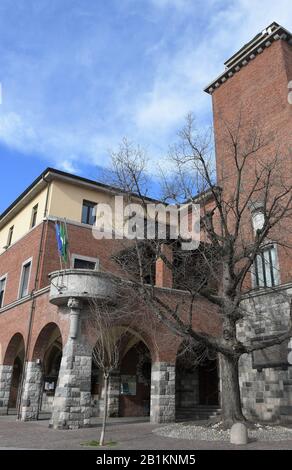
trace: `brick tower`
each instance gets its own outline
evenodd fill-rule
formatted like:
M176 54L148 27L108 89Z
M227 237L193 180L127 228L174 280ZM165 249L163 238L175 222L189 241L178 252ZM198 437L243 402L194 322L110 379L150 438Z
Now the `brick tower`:
M254 177L256 165L260 158L266 161L277 156L280 161L279 170L290 186L292 182L292 104L288 101L289 84L292 80L292 34L280 25L274 22L245 45L229 59L225 63L225 71L204 89L212 96L216 157L217 182L227 194L233 195L234 189L234 160L233 155L229 154L226 144L226 126L236 127L241 122L240 126L241 140L248 139L256 126L266 145L255 154L254 164L250 161L244 175L246 186ZM291 282L292 278L292 255L279 247L278 252L281 275L281 283ZM292 244L292 223L287 232L288 242Z
M227 143L228 130L238 131L240 144L248 142L255 131L259 131L265 145L255 152L244 170L243 179L242 194L248 194L246 190L251 186L259 166L276 160L279 170L277 182L281 180L289 188L292 183L292 108L290 91L292 87L292 34L278 24L274 22L245 45L226 62L224 72L204 89L212 96L215 140L217 180L223 191L224 200L231 200L235 190L237 174L235 169L234 148L230 150ZM277 227L277 233L271 233L259 260L263 260L261 274L265 282L259 282L258 265L254 266L256 282L250 287L255 287L251 298L243 302L252 315L238 328L238 335L243 341L264 338L286 330L289 320L289 304L291 300L292 272L292 250L287 250L285 245L292 245L292 226L291 217L284 221L285 227L283 233ZM246 416L261 420L292 421L292 366L287 360L289 345L283 343L281 347L267 348L264 353L242 356L240 363L240 383L243 406ZM253 236L254 211L252 203L244 227L248 225L248 237ZM275 273L276 283L272 274L267 282L270 272ZM280 245L278 236L285 242ZM267 255L270 261L266 263Z

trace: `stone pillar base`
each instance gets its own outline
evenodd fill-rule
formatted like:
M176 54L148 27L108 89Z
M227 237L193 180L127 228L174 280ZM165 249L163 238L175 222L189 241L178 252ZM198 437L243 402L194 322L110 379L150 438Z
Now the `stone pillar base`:
M0 415L7 415L8 413L8 406L10 393L11 383L13 371L13 366L7 365L0 365Z
M59 373L59 377L54 399L52 416L50 422L50 427L57 429L75 429L90 426L91 408L91 369L92 357L91 352L87 346L77 342L73 339L69 339L64 349Z
M21 403L20 416L21 421L28 421L37 420L39 412L41 402L42 388L42 372L41 365L34 362L27 362L25 372L25 377L23 387L23 391Z
M150 420L152 423L156 423L175 422L175 364L171 364L166 362L157 362L152 365L151 382L151 407Z

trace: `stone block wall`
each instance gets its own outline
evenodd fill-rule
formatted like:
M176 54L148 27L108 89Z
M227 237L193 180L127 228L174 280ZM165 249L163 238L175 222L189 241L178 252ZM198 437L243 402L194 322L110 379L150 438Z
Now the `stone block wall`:
M6 415L8 411L8 407L10 392L11 383L13 371L13 366L7 365L0 365L0 415Z
M74 340L69 340L64 349L54 401L53 411L50 424L51 427L59 429L72 429L89 426L91 414L91 369L92 359L91 350L83 344L76 344Z
M170 422L175 421L175 364L164 362L157 362L152 364L151 383L151 399L150 418L152 423Z
M252 355L243 355L240 360L240 383L242 400L244 413L249 419L266 421L283 422L292 422L292 365L287 365L283 367L270 367L259 369L253 368ZM240 340L245 342L250 340L255 337L268 336L282 332L287 329L289 322L289 305L288 298L289 290L281 290L259 295L244 301L244 307L250 313L245 321L238 327L238 336ZM289 352L287 347L287 358Z
M21 405L21 420L26 421L33 420L37 420L40 409L42 390L42 374L41 365L34 362L27 362L25 370L25 375L23 387L23 391Z

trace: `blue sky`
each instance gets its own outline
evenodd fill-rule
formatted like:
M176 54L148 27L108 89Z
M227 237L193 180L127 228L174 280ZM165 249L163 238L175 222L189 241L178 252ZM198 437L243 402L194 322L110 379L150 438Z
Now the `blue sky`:
M115 148L124 136L144 146L148 152L150 169L154 174L157 163L167 154L168 145L173 143L187 113L193 110L201 127L212 123L210 97L201 90L224 69L223 62L248 40L274 20L292 30L291 0L183 0L0 0L0 79L2 86L2 103L0 107L0 213L47 165L92 178L98 177L98 166L107 166L109 150Z

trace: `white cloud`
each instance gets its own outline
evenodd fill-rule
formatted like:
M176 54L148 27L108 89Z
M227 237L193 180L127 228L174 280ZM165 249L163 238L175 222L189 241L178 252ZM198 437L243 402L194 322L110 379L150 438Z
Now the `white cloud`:
M3 142L7 145L22 150L25 143L26 149L30 151L28 143L31 142L33 148L33 143L37 138L37 134L35 129L27 122L25 122L19 114L15 112L10 112L6 114L1 114L0 119L0 137Z
M64 160L59 163L59 168L64 171L67 172L71 173L78 174L80 170L79 169L78 167L73 164L71 160ZM74 157L70 157L73 159L74 161Z
M211 121L211 99L202 89L224 69L224 61L256 34L274 20L292 30L292 15L288 16L291 6L291 0L266 0L263 6L262 0L207 0L203 1L185 0L149 0L149 4L160 10L157 21L161 21L161 33L152 41L148 41L145 50L152 72L141 77L132 89L132 77L140 71L133 64L139 61L130 43L125 44L131 58L131 67L125 62L122 76L114 69L108 69L110 62L102 62L107 57L102 45L103 36L98 36L95 29L92 35L74 43L69 54L71 44L63 44L60 36L60 48L48 49L37 60L29 51L8 50L0 59L9 64L9 74L3 86L3 103L0 107L0 140L7 145L20 151L44 155L67 171L78 171L79 163L105 164L107 152L125 135L148 147L149 156L156 155L156 159L167 152L167 145L175 139L176 131L182 124L184 116L192 109L201 122ZM100 93L100 72L106 84L105 107L99 107L94 98ZM65 80L76 72L76 94L70 94ZM96 70L96 46L100 49L102 60ZM183 14L172 15L170 26L169 12L175 10ZM34 40L31 49L40 47ZM84 75L78 76L79 71L87 70ZM76 59L78 67L72 63ZM149 28L147 34L152 34ZM60 76L62 88L59 83Z
M204 6L209 8L209 21L202 29L198 35L189 28L181 31L181 35L178 40L180 46L172 57L161 55L152 88L149 92L140 96L136 104L135 121L141 132L145 132L156 137L158 129L164 132L168 129L171 131L180 124L184 115L190 110L194 111L198 118L206 118L211 120L211 99L203 93L203 88L224 70L224 62L235 52L265 27L274 21L280 22L283 26L292 29L292 16L288 18L287 13L291 7L291 0L280 0L276 3L272 0L266 0L264 9L261 0L238 0L230 2L225 2L218 0L207 0ZM166 7L175 3L170 0L151 0L158 5ZM193 2L193 9L194 19L196 16L196 9L195 2Z
M172 96L170 93L166 94L162 93L161 95L159 91L151 93L146 98L146 102L144 107L138 107L136 116L137 124L140 128L147 132L148 129L154 128L157 130L165 130L174 124L176 124L178 119L182 119L186 113L188 109L184 100L174 94Z
M192 2L192 0L150 0L153 5L158 8L168 8L173 7L179 10L185 10L185 9L190 7Z

